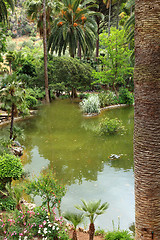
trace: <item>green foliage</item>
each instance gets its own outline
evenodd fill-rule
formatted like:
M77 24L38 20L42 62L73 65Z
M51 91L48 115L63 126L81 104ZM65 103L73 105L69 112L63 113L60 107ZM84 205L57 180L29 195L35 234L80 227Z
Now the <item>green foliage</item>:
M58 239L69 240L68 232L64 224L63 218L62 217L58 218L56 217L56 213L53 211L56 209L53 209L52 214L52 219L49 219L48 213L47 209L41 207L37 207L31 211L26 208L25 210L24 206L22 211L15 210L12 215L8 216L9 217L5 216L0 220L0 239L11 239L9 240L21 239L25 240L26 239L30 240L35 238L41 239L56 240Z
M12 181L12 179L19 179L22 175L23 169L22 164L20 160L20 159L13 155L9 154L5 154L2 156L0 156L0 176L1 184L0 188L3 189L4 189L6 183Z
M97 129L98 134L103 135L113 135L119 133L123 133L124 131L124 126L123 126L121 121L116 118L114 119L110 119L106 117L107 118L102 119L99 125L98 130Z
M91 95L87 98L89 99L85 99L79 104L81 108L83 113L91 114L94 113L99 113L100 111L100 103L98 95Z
M84 200L80 200L82 201L82 205L76 205L75 207L80 210L86 213L84 214L89 218L91 223L94 223L95 219L100 215L104 214L107 209L108 209L109 205L107 202L106 202L101 205L101 200L95 201L89 201L88 203Z
M65 212L63 215L64 218L73 224L75 231L77 227L81 222L82 224L83 218L84 220L84 215L79 213Z
M4 198L0 198L0 210L3 211L9 211L14 210L16 205L16 201L11 197L6 197Z
M124 104L132 105L134 101L134 99L133 94L130 92L129 91L127 88L120 88L119 93L119 103Z
M48 212L50 212L50 207L52 208L55 206L57 206L60 211L60 205L62 197L65 195L65 187L59 184L55 178L52 172L51 171L47 173L41 173L41 174L37 179L33 180L28 180L28 182L26 184L26 188L27 188L26 192L29 194L33 194L33 196L37 196L35 195L41 196L42 200L42 205L47 205L48 209Z
M62 9L54 21L49 40L48 48L53 54L54 50L60 57L61 53L65 54L67 47L69 47L69 53L71 57L75 56L78 45L79 45L84 54L84 55L93 52L95 45L95 40L97 36L97 24L94 18L91 17L94 15L101 15L93 11L90 11L88 7L86 7L88 1L86 1L78 0L68 1L62 0L63 5Z
M117 104L118 102L117 98L114 92L108 91L106 92L102 92L98 94L98 95L100 102L100 106L103 107L111 105Z
M36 98L32 96L27 95L29 96L26 96L25 100L27 104L27 107L30 109L36 106L38 102Z
M118 231L108 232L105 236L105 240L133 240L133 239L129 233L128 231L124 230L123 231L117 230Z
M100 227L98 227L98 228L95 232L95 236L99 236L99 235L104 237L104 236L106 233L104 229L100 229Z
M49 85L52 87L50 88L59 86L59 91L63 92L64 88L66 91L71 91L73 87L79 90L83 90L87 87L91 85L92 79L92 75L91 77L92 72L92 68L87 64L80 62L80 60L68 57L54 57L50 56L49 58L48 65L48 71ZM43 84L42 83L44 80L44 71L42 67L43 61L37 70L38 77L37 75L37 83ZM60 84L56 86L55 84Z
M133 67L131 67L130 57L131 53L132 52L128 49L128 45L126 43L125 31L123 30L118 30L114 28L111 28L111 33L109 37L108 36L105 32L101 34L100 35L101 53L102 51L103 55L99 57L101 67L102 71L93 71L93 76L98 80L94 83L108 84L115 92L117 95L117 88L126 84L126 82L129 78L133 76Z
M26 114L28 114L28 110L25 103L25 91L23 87L21 82L20 81L19 82L16 74L11 74L13 75L8 76L4 79L3 80L1 84L1 88L0 93L1 93L0 98L1 102L4 103L4 106L8 113L9 114L11 113L12 109L12 107L13 103L15 107L15 111L19 111L25 115Z

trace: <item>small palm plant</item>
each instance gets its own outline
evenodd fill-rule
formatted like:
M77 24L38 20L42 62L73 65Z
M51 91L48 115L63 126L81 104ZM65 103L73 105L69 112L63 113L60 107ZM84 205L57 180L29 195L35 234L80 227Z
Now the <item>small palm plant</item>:
M95 227L94 223L96 218L98 217L96 216L103 214L107 208L108 210L109 204L106 202L101 205L101 200L97 201L89 201L88 204L85 200L81 200L83 204L81 205L74 206L78 209L85 212L87 217L90 219L89 234L89 240L93 240L95 231Z
M84 215L82 214L76 213L66 212L63 216L64 218L72 223L74 227L73 231L73 235L72 239L75 240L79 239L77 237L77 231L76 229L79 224L82 223L83 219L84 219Z

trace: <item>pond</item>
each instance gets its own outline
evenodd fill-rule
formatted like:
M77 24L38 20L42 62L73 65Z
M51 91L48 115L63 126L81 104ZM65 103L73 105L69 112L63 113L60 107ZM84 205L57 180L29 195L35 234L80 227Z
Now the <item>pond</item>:
M97 200L101 199L102 203L107 200L109 207L105 214L98 217L96 221L96 229L99 225L100 229L112 230L113 220L116 228L119 216L120 220L120 229L126 229L134 220L134 187L133 164L133 107L126 107L104 111L98 116L90 118L83 117L78 105L78 103L72 103L68 100L61 100L55 101L50 105L42 107L37 118L36 117L17 124L24 128L25 138L24 143L25 149L22 161L25 169L31 173L38 175L42 169L53 168L57 178L67 186L67 192L62 202L62 211L69 210L75 212L74 205L80 203L81 199L90 200ZM116 117L122 120L127 132L123 135L107 136L98 136L93 130L100 120L106 116L112 118ZM112 154L122 155L118 160L110 160L109 157ZM40 205L40 199L36 197L36 203ZM1 129L1 134L5 130Z

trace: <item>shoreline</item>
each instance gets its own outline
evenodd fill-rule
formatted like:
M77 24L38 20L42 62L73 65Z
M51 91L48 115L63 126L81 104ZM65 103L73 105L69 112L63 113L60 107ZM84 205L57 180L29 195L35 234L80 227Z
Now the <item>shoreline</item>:
M88 118L89 117L94 117L100 115L102 111L113 109L119 108L122 107L127 107L131 105L125 104L118 104L116 105L112 105L101 108L100 107L100 112L98 113L84 114L83 115L83 116Z

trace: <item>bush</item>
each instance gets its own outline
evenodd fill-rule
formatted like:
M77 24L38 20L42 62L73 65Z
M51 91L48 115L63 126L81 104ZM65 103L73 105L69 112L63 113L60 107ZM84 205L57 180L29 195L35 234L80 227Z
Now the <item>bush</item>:
M20 159L13 155L9 154L5 154L2 156L0 156L0 181L1 181L0 185L0 189L5 189L6 182L7 183L12 181L13 178L14 180L18 179L22 176L23 170L22 163L21 163Z
M100 103L98 95L91 95L87 98L89 99L84 99L80 104L80 106L82 110L83 113L91 114L94 113L99 113L100 111Z
M11 239L9 240L21 239L25 240L26 239L34 239L35 236L36 238L37 239L41 239L56 240L58 239L69 240L68 232L66 228L62 217L58 218L56 217L56 213L52 209L52 216L48 215L48 213L47 209L40 207L38 207L32 211L23 208L23 211L21 211L15 210L12 216L10 215L7 220L7 217L0 219L0 239Z
M130 92L129 91L127 88L120 88L119 93L119 103L124 104L132 105L134 101L134 99L133 94Z
M108 232L105 236L105 240L133 240L133 239L128 231L124 230L123 231L117 230L118 231Z
M32 108L37 105L38 102L36 98L32 96L28 96L30 95L26 96L25 101L26 99L27 106L29 109Z
M98 94L100 102L101 107L103 107L116 104L118 103L115 93L111 92L112 91L108 91L106 92L102 92Z
M124 130L124 128L121 121L116 118L114 119L105 118L101 120L98 130L98 133L101 135L112 135L118 133L122 133Z
M0 199L0 210L3 211L7 211L14 210L16 205L16 201L11 197L5 197L7 198Z

